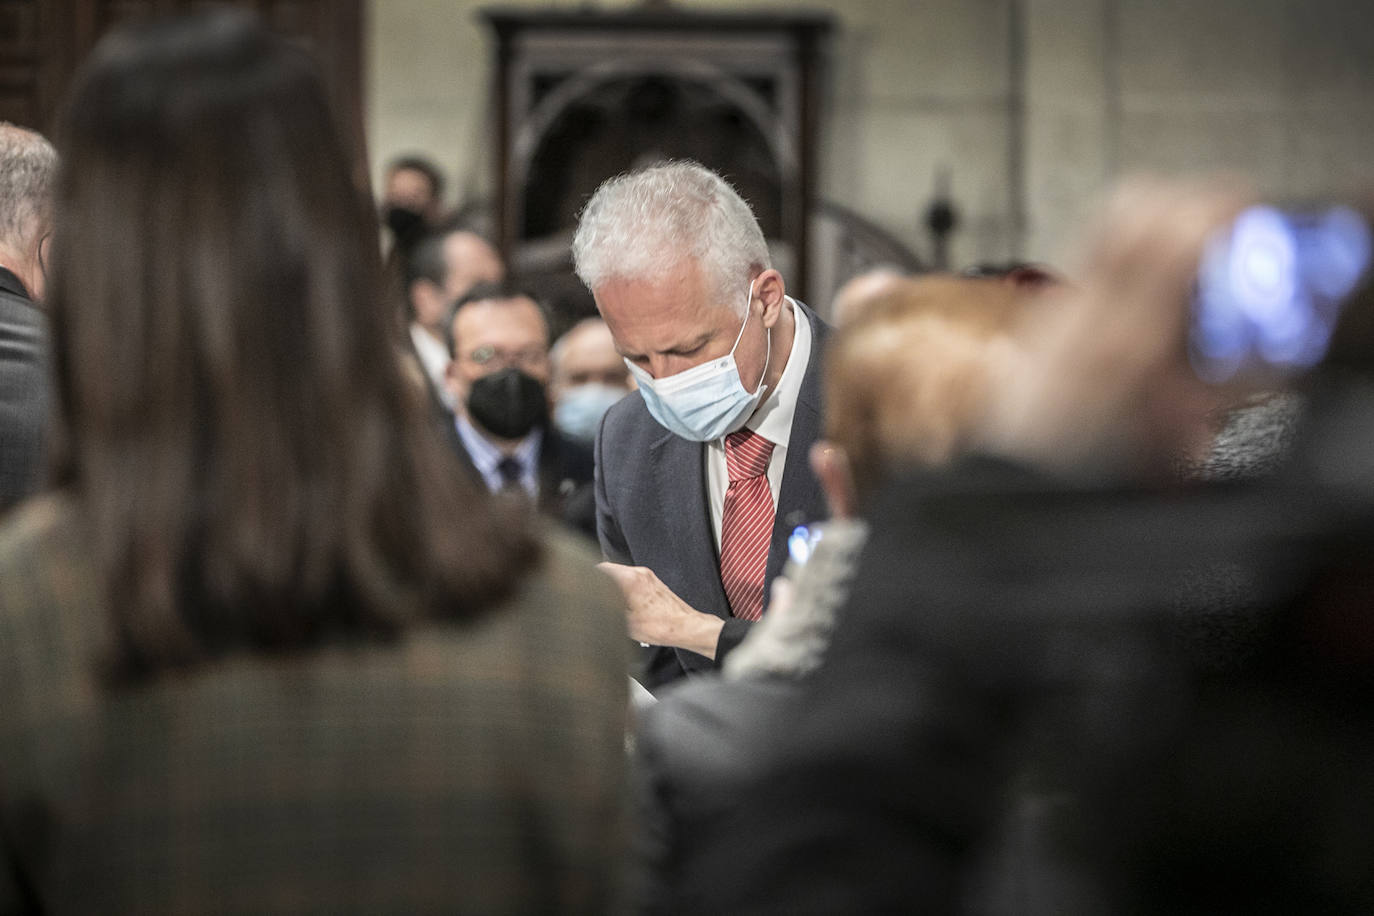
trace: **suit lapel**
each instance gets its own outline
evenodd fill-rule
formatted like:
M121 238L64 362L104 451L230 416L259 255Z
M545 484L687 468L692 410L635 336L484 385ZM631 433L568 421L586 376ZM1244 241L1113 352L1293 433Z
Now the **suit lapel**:
M455 416L451 413L445 411L440 422L439 432L442 438L452 450L472 483L484 492L488 489L486 483L467 450L457 429Z
M802 303L797 303L799 311L809 323L812 334L811 349L794 413L783 476L780 487L765 576L765 608L769 600L772 580L781 572L788 555L788 539L793 530L799 525L825 518L828 514L823 492L809 464L809 454L812 444L819 438L821 430L821 369L823 346L828 327L818 319Z
M721 613L728 605L720 578L719 563L712 532L705 473L704 445L666 433L650 447L658 504L657 517L663 520L662 528L671 542L674 563L671 571L663 570L659 577L693 608Z
M15 274L5 268L0 267L0 292L5 292L28 301L33 302L27 290Z

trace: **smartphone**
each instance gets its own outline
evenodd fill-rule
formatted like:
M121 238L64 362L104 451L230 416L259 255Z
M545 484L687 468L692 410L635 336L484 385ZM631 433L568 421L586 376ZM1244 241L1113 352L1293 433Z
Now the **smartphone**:
M1272 206L1254 206L1242 212L1233 223L1213 236L1205 247L1198 273L1188 336L1189 357L1199 378L1216 385L1239 379L1273 379L1286 377L1317 365L1324 356L1345 299L1354 290L1370 265L1372 235L1368 221L1354 209L1342 206L1313 211L1291 211Z
M793 565L799 569L807 563L823 536L823 528L818 524L811 525L800 525L795 527L788 540L788 558Z

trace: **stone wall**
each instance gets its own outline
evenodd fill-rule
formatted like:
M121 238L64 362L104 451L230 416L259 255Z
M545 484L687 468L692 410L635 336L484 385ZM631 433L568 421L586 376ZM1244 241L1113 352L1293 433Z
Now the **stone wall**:
M1230 171L1249 177L1266 196L1302 200L1341 194L1374 182L1374 3L1363 0L836 0L805 4L833 11L840 26L832 47L822 125L821 194L871 218L925 256L930 248L920 221L941 170L947 170L964 226L952 244L954 264L1013 257L1060 260L1065 246L1100 192L1118 175L1138 170L1172 173ZM489 43L473 0L371 0L368 27L367 119L374 178L394 154L415 149L431 155L450 175L453 200L485 193L491 166L484 135L489 91ZM679 0L682 7L741 7L725 0ZM751 7L796 8L792 0L762 0ZM578 0L543 5L578 6Z

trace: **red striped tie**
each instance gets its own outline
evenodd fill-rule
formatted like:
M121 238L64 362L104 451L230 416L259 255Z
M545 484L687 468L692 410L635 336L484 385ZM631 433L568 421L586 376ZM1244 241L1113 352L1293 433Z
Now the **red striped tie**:
M740 619L757 620L762 617L765 573L775 513L775 509L766 471L775 444L749 430L742 430L725 437L726 466L729 483L724 499L721 540L721 577L732 614Z

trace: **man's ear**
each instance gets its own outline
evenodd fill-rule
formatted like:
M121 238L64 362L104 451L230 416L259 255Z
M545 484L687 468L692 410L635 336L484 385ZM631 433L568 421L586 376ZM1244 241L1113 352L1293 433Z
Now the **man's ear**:
M763 325L771 328L776 323L784 308L785 286L782 276L779 271L770 268L759 274L753 282L753 295L755 303L760 301L762 310L761 316Z
M35 247L34 254L34 283L35 289L31 291L36 301L43 302L45 298L48 278L48 265L50 261L51 239L52 234L50 230L42 233Z
M809 455L810 464L820 483L830 508L832 516L836 518L854 518L857 513L857 497L855 492L852 473L847 455L843 448L823 438L812 445Z

